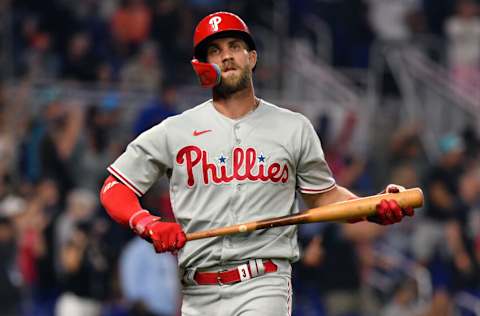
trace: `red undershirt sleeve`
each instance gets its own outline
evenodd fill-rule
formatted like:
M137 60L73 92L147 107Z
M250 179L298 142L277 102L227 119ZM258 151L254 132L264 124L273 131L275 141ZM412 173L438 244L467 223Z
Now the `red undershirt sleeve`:
M103 206L112 219L121 224L126 226L130 226L129 222L133 215L137 214L143 210L141 206L138 198L133 191L114 177L111 174L105 181L100 193L100 201Z

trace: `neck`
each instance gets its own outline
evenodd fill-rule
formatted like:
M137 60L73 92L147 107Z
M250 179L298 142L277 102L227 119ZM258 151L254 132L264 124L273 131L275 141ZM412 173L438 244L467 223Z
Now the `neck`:
M213 95L213 104L216 110L223 115L232 119L238 119L244 116L250 112L256 109L258 105L258 100L255 96L253 86L246 89L227 96L222 96L214 92Z

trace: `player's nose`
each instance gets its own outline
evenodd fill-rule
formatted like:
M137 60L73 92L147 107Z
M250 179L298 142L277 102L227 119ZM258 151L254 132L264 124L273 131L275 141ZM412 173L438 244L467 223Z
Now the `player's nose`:
M231 61L233 60L233 56L232 52L228 49L226 49L221 52L221 56L222 62L226 62Z

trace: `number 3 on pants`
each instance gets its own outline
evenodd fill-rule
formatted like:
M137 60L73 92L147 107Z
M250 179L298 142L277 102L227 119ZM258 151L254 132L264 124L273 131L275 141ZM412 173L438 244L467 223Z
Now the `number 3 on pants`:
M237 270L238 269L241 281L247 280L251 278L250 273L248 269L248 265L247 264L243 264L243 265L238 266Z

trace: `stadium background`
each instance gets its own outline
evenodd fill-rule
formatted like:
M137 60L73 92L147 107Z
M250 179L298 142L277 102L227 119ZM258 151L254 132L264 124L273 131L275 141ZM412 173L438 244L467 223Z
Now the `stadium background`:
M480 175L479 171L480 59L480 8L476 1L434 0L296 0L287 1L167 0L44 0L0 1L0 310L2 315L52 315L57 307L59 314L100 315L178 315L180 298L174 257L169 254L153 255L146 242L140 242L128 231L113 223L99 206L97 194L107 166L134 136L165 118L203 101L209 93L199 87L190 66L194 25L203 15L220 9L235 12L247 21L258 44L259 62L254 78L258 96L305 114L315 124L337 181L360 195L376 194L388 183L423 187L428 203L415 217L388 228L371 225L311 224L300 227L303 259L294 265L294 315L480 315ZM160 182L142 199L143 206L171 218L167 184Z

